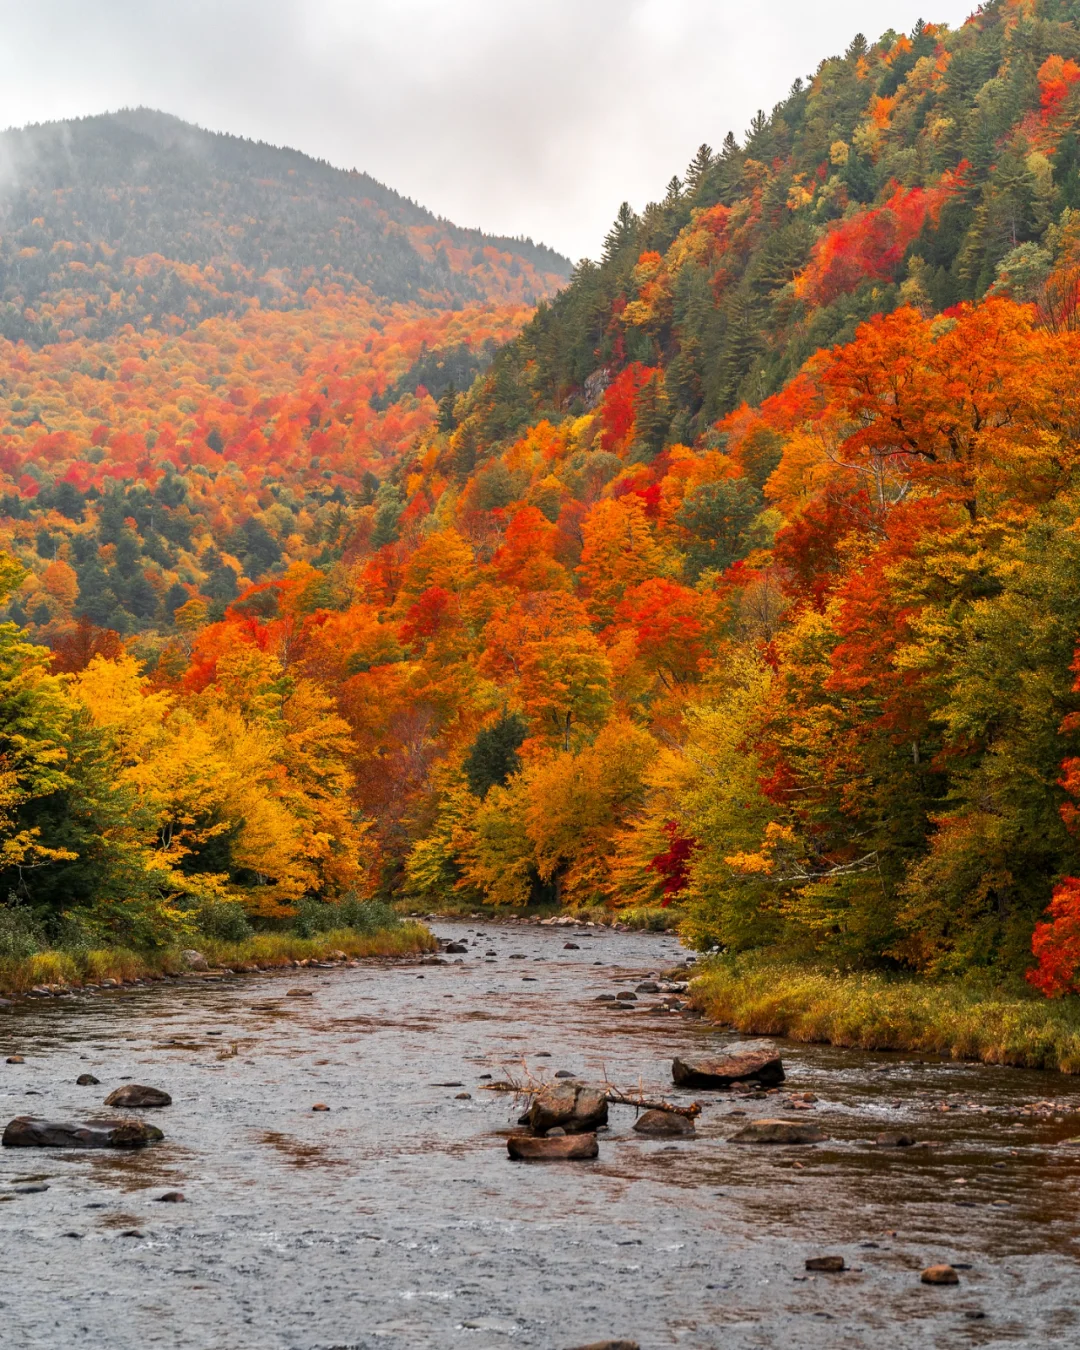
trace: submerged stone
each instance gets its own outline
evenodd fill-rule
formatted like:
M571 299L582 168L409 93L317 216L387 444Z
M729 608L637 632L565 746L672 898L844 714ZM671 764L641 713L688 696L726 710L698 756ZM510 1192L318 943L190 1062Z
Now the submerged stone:
M165 1137L160 1130L139 1120L112 1120L81 1123L51 1121L22 1115L9 1122L2 1135L2 1144L6 1147L109 1148L135 1148L161 1140Z

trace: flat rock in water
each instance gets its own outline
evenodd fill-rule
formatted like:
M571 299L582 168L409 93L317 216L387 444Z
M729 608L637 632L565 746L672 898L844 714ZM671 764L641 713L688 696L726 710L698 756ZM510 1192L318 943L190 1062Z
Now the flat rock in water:
M785 1077L781 1059L774 1049L768 1049L715 1058L675 1059L672 1065L673 1080L679 1086L695 1088L725 1088L737 1083L753 1081L765 1086L776 1086L783 1082Z
M827 1136L814 1125L776 1119L763 1119L747 1123L728 1139L732 1143L809 1145L825 1141Z
M619 1340L605 1340L571 1348L571 1350L640 1350L639 1342L621 1339Z
M528 1122L534 1135L541 1136L552 1128L561 1127L570 1135L587 1133L608 1122L608 1105L605 1094L599 1090L572 1083L563 1082L545 1087L534 1098L528 1111Z
M959 1273L949 1264L940 1264L929 1267L923 1271L920 1277L922 1283L932 1285L959 1285Z
M104 1105L128 1108L154 1108L172 1105L172 1097L166 1092L156 1088L134 1084L128 1084L114 1090L105 1100Z
M918 1142L915 1136L903 1132L893 1131L886 1131L878 1135L875 1140L876 1146L884 1148L905 1148L915 1146Z
M673 1112L656 1109L651 1109L644 1112L634 1123L633 1129L642 1134L660 1137L687 1137L694 1136L696 1132L693 1122L686 1116Z
M76 1085L82 1086L99 1085L101 1081L92 1074L88 1073L83 1073L78 1076L76 1080Z
M508 1155L512 1160L539 1161L586 1160L598 1157L599 1149L595 1134L587 1133L546 1138L529 1135L512 1135L507 1138Z
M287 991L286 997L295 998L306 998L313 997L313 991L305 989L294 989Z
M1 1143L6 1147L113 1148L136 1148L165 1138L160 1130L139 1120L117 1120L82 1123L56 1122L22 1115L10 1121L4 1130Z
M455 954L467 953L468 949L467 944L459 942L448 942L444 948L444 952Z
M173 1190L165 1193L156 1198L158 1202L169 1203L185 1203L185 1197L182 1192Z
M805 1268L808 1272L819 1272L836 1273L843 1272L846 1268L844 1256L830 1255L806 1259Z
M17 1054L6 1057L6 1063L11 1064L20 1064L25 1063L24 1056Z

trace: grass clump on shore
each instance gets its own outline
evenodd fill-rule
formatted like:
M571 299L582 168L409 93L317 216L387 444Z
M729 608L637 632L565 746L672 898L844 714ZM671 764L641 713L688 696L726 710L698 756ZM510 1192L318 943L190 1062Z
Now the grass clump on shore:
M829 973L747 956L718 958L705 963L690 987L693 1004L712 1018L744 1032L785 1036L799 1041L825 1043L868 1050L902 1050L939 1054L953 1058L1080 1074L1080 999L1051 1001L1013 989L1005 990L964 982L929 982L922 978L871 973Z
M302 903L288 926L257 932L240 904L219 903L196 915L196 925L186 941L173 946L144 949L129 946L94 944L73 929L51 943L24 908L0 907L0 993L19 993L41 986L75 987L111 980L120 982L179 974L190 968L183 951L195 948L211 967L230 969L282 966L298 961L325 960L337 954L351 958L400 957L434 950L438 943L423 923L400 920L390 907L375 901L349 900L337 906L314 901Z

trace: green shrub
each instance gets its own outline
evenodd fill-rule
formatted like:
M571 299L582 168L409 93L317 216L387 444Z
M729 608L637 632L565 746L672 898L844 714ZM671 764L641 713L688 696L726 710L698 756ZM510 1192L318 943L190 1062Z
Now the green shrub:
M396 927L401 920L389 905L377 900L361 900L350 894L339 903L329 903L313 898L307 898L299 903L292 929L301 937L308 938L339 929L349 929L363 935L369 935Z
M221 902L202 906L197 913L197 923L200 932L208 937L227 942L244 942L253 935L254 930L249 921L243 905L238 902Z
M31 911L25 906L9 904L0 907L0 958L28 959L47 946L44 934L35 920Z

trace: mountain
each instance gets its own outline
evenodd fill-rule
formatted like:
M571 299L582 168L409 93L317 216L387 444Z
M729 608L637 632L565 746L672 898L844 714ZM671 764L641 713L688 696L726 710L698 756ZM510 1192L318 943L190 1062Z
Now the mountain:
M281 310L303 306L309 288L367 294L381 300L443 308L488 301L530 304L565 281L569 264L550 248L455 227L362 173L342 171L298 152L206 131L159 112L143 108L11 130L0 135L0 335L38 345L72 337L103 338L132 323L137 329L186 328L207 317L242 313L253 305Z

